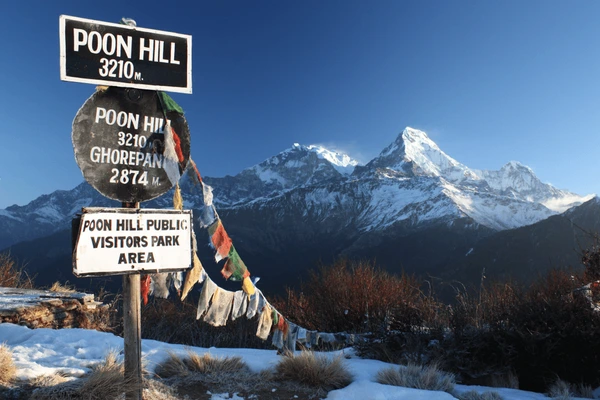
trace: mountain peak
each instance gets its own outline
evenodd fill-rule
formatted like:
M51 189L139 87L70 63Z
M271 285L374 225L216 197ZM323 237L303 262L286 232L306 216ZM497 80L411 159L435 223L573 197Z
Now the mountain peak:
M511 160L503 166L502 166L501 170L516 170L525 171L533 174L533 170L529 167L523 164L518 161Z
M456 180L460 181L466 178L477 179L476 174L441 150L434 141L429 138L425 132L411 127L406 127L398 136L395 141L385 148L380 155L367 164L367 167L378 169L387 169L392 170L401 175L410 176L430 176L434 177L441 176L452 180Z
M318 145L310 145L306 147L310 151L316 152L319 157L328 161L342 174L350 174L359 163L346 154L341 152L335 151L330 150L322 146Z
M281 189L287 189L311 183L316 183L352 173L358 162L346 154L328 149L319 145L303 145L295 142L291 147L242 172L243 175L255 175L258 179L266 184L275 186Z
M396 141L401 138L404 141L408 141L414 143L426 143L430 147L434 148L439 149L436 143L431 140L425 132L411 127L406 127L399 136L399 137Z

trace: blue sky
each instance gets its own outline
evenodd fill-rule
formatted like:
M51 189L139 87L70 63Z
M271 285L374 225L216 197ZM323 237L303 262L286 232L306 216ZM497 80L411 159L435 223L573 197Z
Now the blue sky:
M193 35L193 95L175 94L171 95L185 109L192 135L192 155L204 176L222 176L238 172L292 146L294 142L325 145L345 151L364 163L379 153L406 125L424 130L447 154L474 169L497 169L512 159L530 166L542 180L581 194L600 193L600 170L597 155L600 151L600 2L512 1L353 1L160 1L129 2L115 1L88 2L80 1L24 1L3 3L0 18L0 80L3 91L0 101L3 144L0 148L0 209L13 204L25 204L39 195L58 189L71 189L83 180L72 153L71 126L74 115L95 89L92 85L64 82L59 79L58 18L63 14L117 23L124 16L136 19L138 26Z

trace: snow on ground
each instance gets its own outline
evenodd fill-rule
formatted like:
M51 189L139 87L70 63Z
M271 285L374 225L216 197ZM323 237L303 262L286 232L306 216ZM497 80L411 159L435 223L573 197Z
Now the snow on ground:
M90 367L102 361L109 351L122 351L123 339L112 334L82 329L65 329L61 330L43 329L32 329L4 322L0 327L0 341L6 344L12 351L16 366L18 379L28 379L38 376L60 372L70 376L80 376L90 371ZM380 384L375 382L378 371L392 365L379 361L358 358L351 348L339 351L327 353L331 358L341 354L350 358L345 361L354 377L354 382L345 388L329 392L327 399L342 400L454 400L454 396L444 392L413 389ZM202 354L207 353L217 357L240 356L254 372L272 368L280 359L275 350L213 348L201 348L179 345L169 344L152 340L143 340L142 346L143 358L150 372L154 371L156 365L166 359L170 352L184 356L189 350ZM473 390L478 392L497 391L504 400L540 400L549 398L542 394L512 389L457 385L456 392L461 393ZM212 394L213 399L229 398L221 394Z

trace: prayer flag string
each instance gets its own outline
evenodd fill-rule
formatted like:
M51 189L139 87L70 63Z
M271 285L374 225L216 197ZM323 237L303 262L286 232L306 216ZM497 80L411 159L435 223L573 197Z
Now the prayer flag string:
M167 298L170 286L174 287L184 300L196 283L203 283L199 300L196 319L200 318L214 326L224 326L229 319L234 320L244 315L249 319L259 315L259 322L256 335L265 341L272 331L272 344L279 349L294 350L297 342L309 348L322 342L342 341L351 345L361 336L342 333L334 334L308 330L289 321L276 310L250 279L250 272L238 253L213 204L212 187L204 183L195 162L190 158L187 168L181 164L184 158L181 149L180 139L165 115L168 111L183 114L183 109L171 98L163 92L157 92L165 118L165 169L169 178L176 186L173 198L173 207L178 210L183 210L183 200L178 182L183 172L187 170L192 182L201 187L203 203L198 218L199 227L208 230L210 246L215 250L215 262L226 260L220 272L225 279L242 282L242 290L232 292L221 288L213 282L204 269L197 255L196 236L192 225L193 265L186 275L181 292L182 278L181 272L145 275L141 281L141 293L145 305L148 301L148 295Z

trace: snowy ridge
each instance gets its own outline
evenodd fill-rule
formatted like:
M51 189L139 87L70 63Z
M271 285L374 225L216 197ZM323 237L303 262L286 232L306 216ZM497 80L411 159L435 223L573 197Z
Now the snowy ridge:
M579 205L592 198L557 189L539 180L531 169L513 160L497 171L471 169L443 152L423 131L407 127L379 155L363 166L346 154L317 145L304 146L298 143L276 155L235 175L218 178L204 177L204 181L214 188L214 200L219 210L250 210L277 217L272 223L312 224L330 221L331 225L363 232L383 231L400 222L414 227L434 221L449 224L455 219L470 218L476 224L495 230L511 229L531 224ZM85 182L70 191L58 191L41 196L24 206L11 206L0 212L0 250L19 241L35 239L68 228L73 215L85 206L119 206L114 202L106 199ZM202 200L193 184L184 176L180 184L186 207L202 204ZM144 207L167 208L172 207L171 195L166 195L147 203Z
M442 188L437 185L435 181L423 180L415 182L394 178L385 180L372 189L370 200L358 219L362 222L362 230L369 231L388 227L397 222L408 220L416 224L431 220L442 219L449 217L456 218L463 216L460 210L456 208L442 192Z
M511 229L531 224L554 215L553 211L539 203L530 202L469 190L462 190L458 187L448 182L444 183L444 192L464 214L469 216L482 225L498 230Z
M20 221L22 220L9 211L5 209L0 209L0 216L6 217L15 220Z

